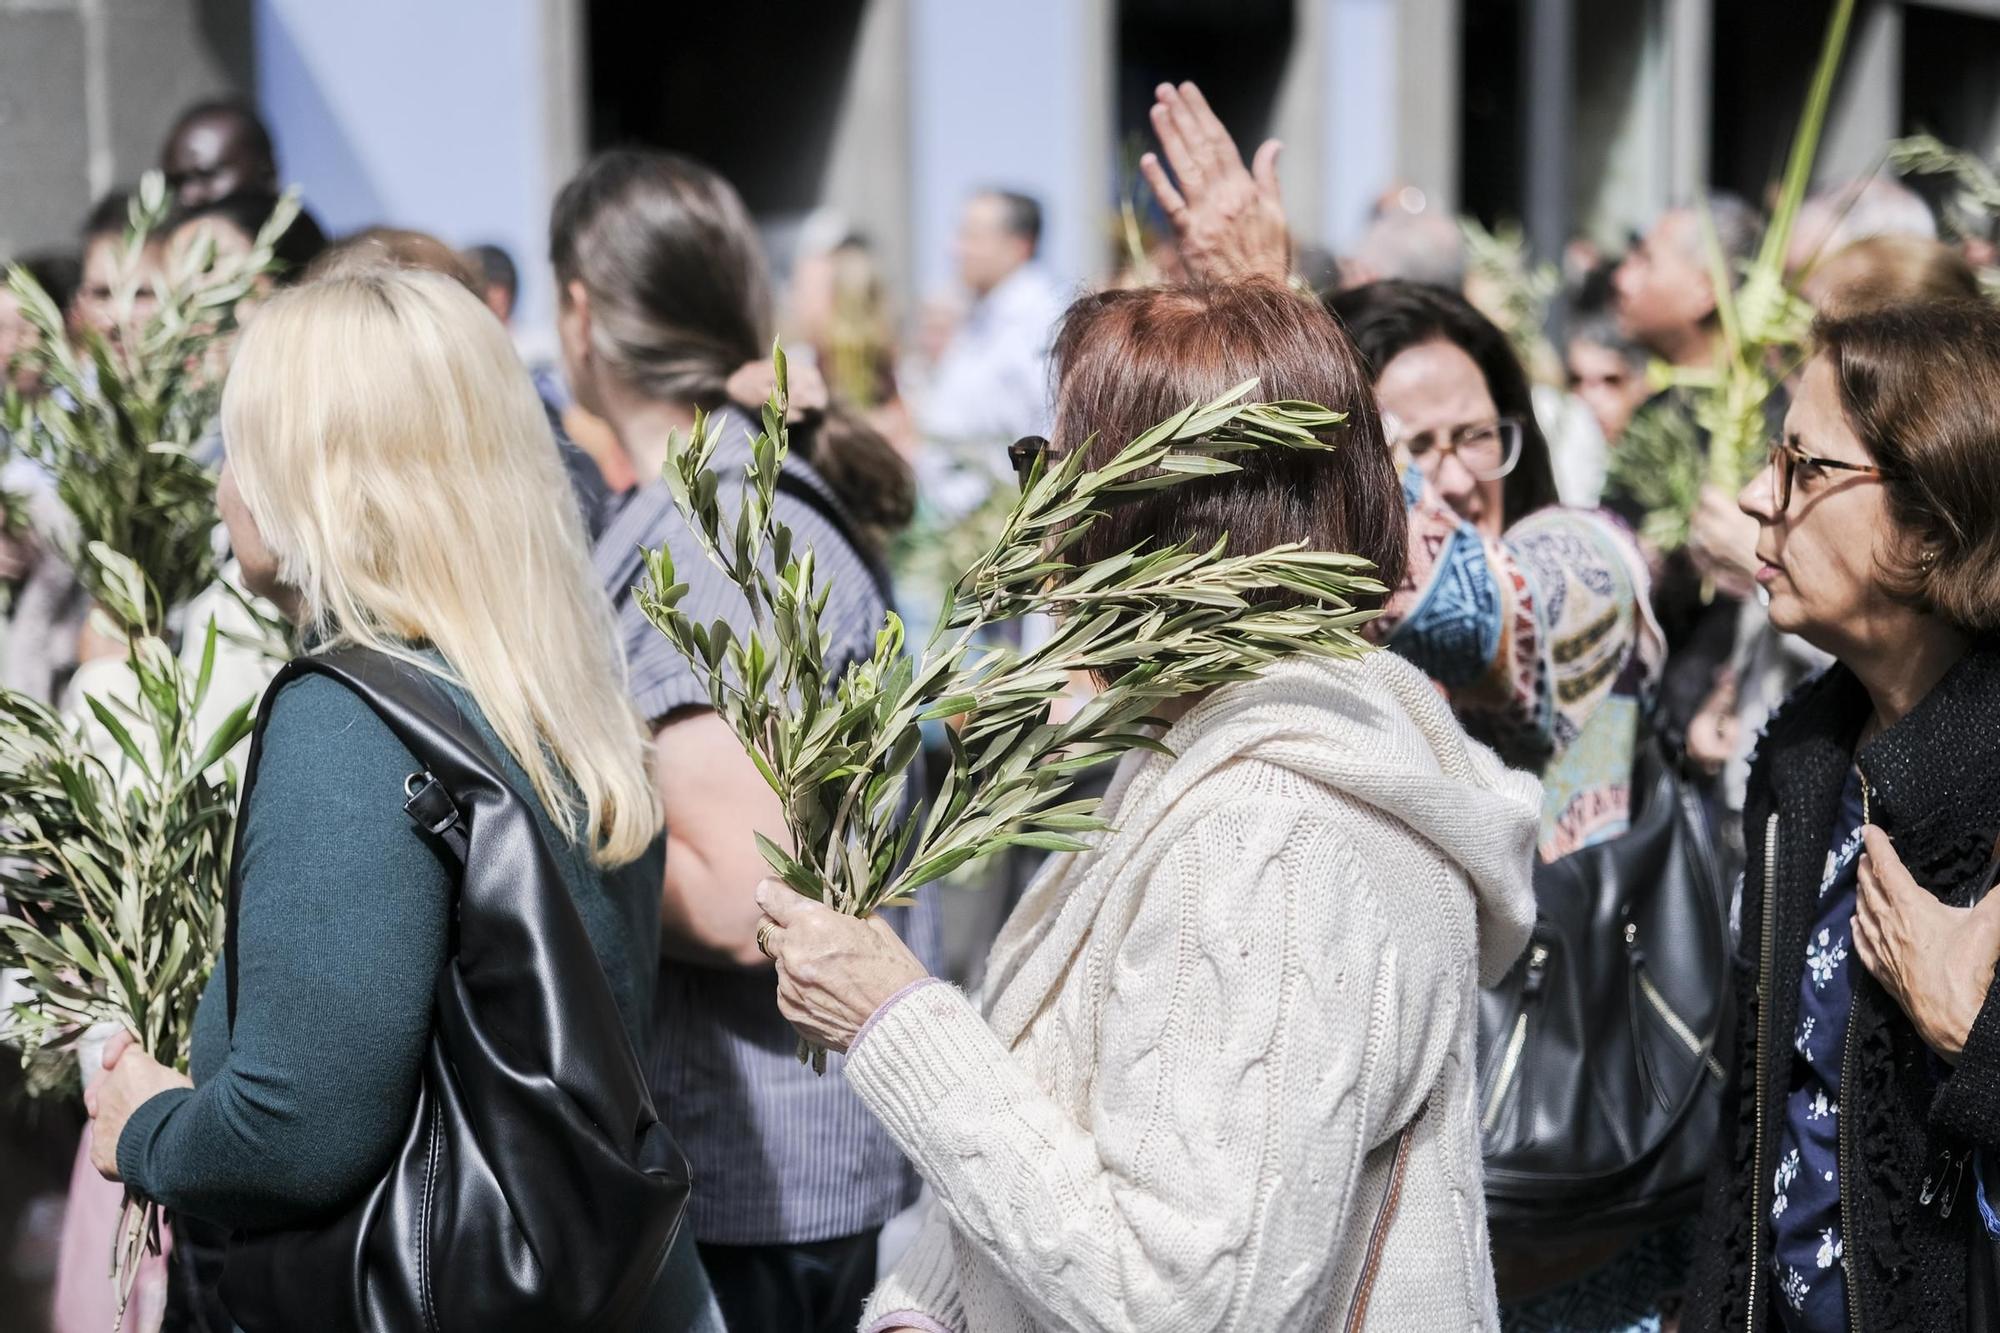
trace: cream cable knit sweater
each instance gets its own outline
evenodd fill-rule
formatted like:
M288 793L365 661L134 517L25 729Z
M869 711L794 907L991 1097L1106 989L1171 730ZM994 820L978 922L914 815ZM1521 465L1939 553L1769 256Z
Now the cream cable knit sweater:
M1524 945L1534 916L1529 872L1540 804L1537 785L1467 739L1428 679L1385 651L1356 661L1290 660L1202 702L1166 735L1176 758L1133 755L1112 788L1112 831L1093 852L1054 858L995 942L981 1008L944 983L913 988L882 1010L846 1059L846 1076L918 1167L933 1192L917 1241L870 1301L863 1328L910 1326L964 1333L1039 1330L1342 1330L1400 1131L1425 1107L1366 1322L1368 1330L1486 1330L1497 1326L1475 1120L1475 986L1499 977Z

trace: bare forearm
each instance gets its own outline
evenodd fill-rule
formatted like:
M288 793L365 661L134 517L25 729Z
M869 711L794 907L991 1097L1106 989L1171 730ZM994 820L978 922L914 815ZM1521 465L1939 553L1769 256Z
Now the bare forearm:
M757 869L711 862L699 845L669 835L662 898L661 933L662 955L674 961L709 967L769 968L769 961L757 950L754 937L760 914L752 895L764 863L757 857Z

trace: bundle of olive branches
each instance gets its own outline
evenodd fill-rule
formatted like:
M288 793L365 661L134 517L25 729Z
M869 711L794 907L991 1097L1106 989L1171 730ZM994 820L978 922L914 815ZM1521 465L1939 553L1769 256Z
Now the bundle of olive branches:
M127 660L137 684L137 702L87 697L87 707L116 744L116 756L98 755L56 711L16 692L0 690L0 891L20 909L20 917L0 917L0 959L25 969L35 981L8 1034L27 1053L68 1042L90 1025L111 1020L129 1028L156 1057L184 1071L195 1002L221 938L222 888L233 822L234 781L224 757L248 733L254 700L244 700L211 735L196 735L196 716L208 694L219 634L207 626L200 669L191 677L166 641L138 633L127 640ZM146 586L134 562L101 546L92 549L113 618L138 615Z
M1115 497L1237 471L1228 455L1256 449L1323 449L1341 415L1308 403L1251 401L1255 380L1182 411L1139 436L1094 470L1080 447L1047 468L1037 463L998 539L957 581L929 638L912 656L901 620L890 612L869 658L834 674L823 614L829 592L811 549L799 550L772 505L787 446L783 352L778 352L775 395L765 408L735 514L725 514L711 460L717 439L705 419L671 448L664 479L705 554L744 592L753 628L741 637L723 619L705 626L677 609L685 591L667 551L649 552L640 607L706 680L713 707L732 727L782 804L794 851L759 836L760 849L779 876L798 892L856 916L906 901L915 890L976 859L1015 845L1060 852L1086 848L1082 835L1104 828L1092 800L1066 800L1075 773L1138 748L1158 748L1150 717L1161 702L1248 677L1287 654L1355 655L1368 650L1355 628L1375 614L1355 603L1384 590L1361 558L1288 544L1260 551L1145 545L1081 567L1067 557ZM925 720L955 719L943 783L924 818L903 819L905 788ZM980 640L984 627L1033 612L1053 617L1053 636L1029 651ZM1106 684L1066 722L1049 721L1048 706L1079 672ZM1276 589L1304 595L1305 605L1277 606L1259 596Z
M50 471L81 535L67 555L109 629L124 640L130 697L86 697L87 710L116 753L98 754L85 730L22 694L0 689L0 889L15 914L0 917L0 967L23 975L26 997L13 1003L3 1036L32 1064L71 1049L93 1028L128 1028L151 1056L178 1070L187 1068L195 1005L219 949L238 782L226 755L247 733L255 699L243 699L206 735L196 722L209 691L218 638L214 622L189 631L202 646L199 666L190 672L167 639L172 614L216 580L214 477L193 452L213 425L221 387L217 353L236 325L237 307L273 265L272 245L296 212L288 196L246 254L228 258L203 241L167 258L154 314L138 319L141 259L166 214L165 188L156 174L142 185L124 244L125 275L115 296L119 336L86 335L82 352L73 350L54 302L22 269L12 270L8 283L42 338L24 355L49 392L31 402L9 391L4 423L21 447ZM128 1195L112 1266L122 1315L140 1253L159 1244L157 1209Z
M1830 17L1800 123L1793 140L1777 201L1754 258L1739 277L1731 273L1710 217L1704 209L1701 220L1716 299L1722 346L1715 366L1693 369L1654 365L1651 379L1657 386L1684 388L1694 424L1707 438L1706 463L1698 483L1688 484L1693 472L1671 452L1700 448L1693 434L1667 423L1647 442L1664 461L1649 483L1662 502L1647 523L1659 535L1679 534L1676 544L1684 544L1703 482L1734 495L1768 459L1767 401L1799 361L1813 310L1786 285L1785 262L1794 225L1808 188L1854 6L1852 0L1838 0ZM1629 477L1639 471L1629 463L1624 470Z
M129 1030L155 1059L186 1071L197 1001L222 943L225 887L236 806L236 773L224 758L249 731L254 699L244 699L218 728L201 736L195 722L209 691L218 635L209 622L199 669L192 678L163 639L133 629L126 657L137 686L137 701L86 699L94 718L116 742L116 756L99 756L64 718L23 694L0 689L0 889L19 915L0 915L0 965L25 972L25 997L14 1005L5 1034L27 1064L48 1067L50 1055L70 1050L91 1029ZM152 595L135 563L99 544L90 550L106 611L127 626L138 624ZM140 1255L158 1242L157 1210L128 1197L111 1269L123 1306Z
M274 264L273 247L297 214L296 198L285 195L245 255L218 255L212 242L203 239L165 256L154 313L142 320L136 315L146 255L166 218L169 201L161 176L150 172L133 200L113 302L120 334L109 339L93 329L74 342L60 309L25 269L15 266L7 275L8 286L39 336L21 357L46 390L30 400L10 387L0 408L0 422L20 450L49 470L79 533L70 557L87 592L104 604L102 568L81 554L97 542L136 561L151 587L138 626L159 633L167 613L214 582L214 475L193 453L214 425L222 383L213 349L234 331L237 307Z

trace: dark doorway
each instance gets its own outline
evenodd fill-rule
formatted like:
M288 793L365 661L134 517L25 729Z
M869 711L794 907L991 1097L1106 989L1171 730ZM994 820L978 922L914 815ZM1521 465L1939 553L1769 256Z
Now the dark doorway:
M866 0L819 0L810 6L781 0L741 0L723 5L635 5L593 0L588 9L589 135L592 148L634 143L672 149L698 158L731 179L754 215L767 224L805 213L818 202L838 108L852 67L855 44Z
M1461 73L1459 210L1491 227L1505 221L1519 221L1524 213L1526 110L1523 38L1525 7L1521 0L1485 0L1462 6L1460 63ZM1552 148L1567 152L1567 144Z
M1782 178L1790 145L1799 123L1831 9L1831 0L1749 0L1743 3L1719 4L1714 11L1713 90L1710 142L1712 183L1763 209ZM1850 28L1850 46L1866 15L1858 11Z
M1116 141L1119 153L1116 191L1152 209L1151 195L1139 185L1135 165L1140 154L1157 149L1149 119L1155 87L1162 82L1194 81L1247 156L1269 134L1278 93L1294 37L1293 0L1119 0L1116 12ZM1114 217L1119 201L1116 195L1105 202Z

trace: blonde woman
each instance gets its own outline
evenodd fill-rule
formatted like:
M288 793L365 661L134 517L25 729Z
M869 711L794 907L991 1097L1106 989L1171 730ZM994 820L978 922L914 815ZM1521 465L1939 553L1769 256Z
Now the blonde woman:
M344 274L274 297L243 337L223 397L227 455L218 501L248 588L280 606L312 649L357 645L399 655L431 671L491 742L516 790L546 815L545 831L635 1044L642 1048L656 966L660 824L639 723L625 698L608 605L592 579L583 535L537 397L499 323L461 286L437 274L382 269ZM246 804L235 952L240 996L230 1029L220 967L199 1008L189 1080L118 1039L104 1057L109 1071L91 1098L97 1167L171 1210L183 1238L207 1225L251 1231L302 1224L352 1203L379 1179L410 1122L431 1022L433 989L447 956L454 877L400 809L403 779L422 766L360 698L326 676L305 675L267 697L263 755ZM707 1327L712 1304L690 1251L661 1276L653 1328Z

